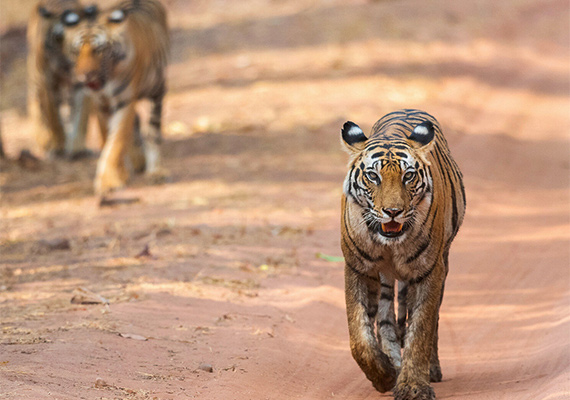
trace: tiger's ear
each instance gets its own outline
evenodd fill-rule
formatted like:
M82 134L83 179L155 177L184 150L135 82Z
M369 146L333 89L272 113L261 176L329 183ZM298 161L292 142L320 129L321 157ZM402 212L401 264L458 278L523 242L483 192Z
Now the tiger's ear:
M424 121L413 129L412 134L408 137L412 143L412 145L425 163L429 165L430 164L427 158L427 154L429 153L435 142L434 140L435 134L434 126L432 122L428 121Z
M351 121L347 121L343 126L341 130L342 140L345 147L349 153L354 153L362 151L364 148L367 138L361 128L357 125Z
M38 12L40 16L46 19L53 17L53 14L43 6L39 6L37 9Z

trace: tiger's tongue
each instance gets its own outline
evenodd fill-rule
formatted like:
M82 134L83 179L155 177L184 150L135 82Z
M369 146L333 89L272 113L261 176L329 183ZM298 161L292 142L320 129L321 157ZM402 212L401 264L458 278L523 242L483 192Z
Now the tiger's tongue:
M390 222L382 224L382 228L384 232L400 232L402 229L403 225L395 221L390 221Z

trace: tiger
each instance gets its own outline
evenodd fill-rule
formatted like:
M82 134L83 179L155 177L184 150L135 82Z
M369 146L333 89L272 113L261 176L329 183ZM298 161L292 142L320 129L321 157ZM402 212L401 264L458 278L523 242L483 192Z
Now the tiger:
M442 376L438 353L438 333L439 311L443 296L445 280L449 269L448 262L450 246L462 223L465 214L466 200L462 174L451 154L439 124L434 117L420 110L404 109L387 114L375 123L368 138L357 124L347 120L341 130L342 144L350 155L349 167L343 186L341 222L341 246L345 261L345 295L351 353L357 363L376 389L383 393L392 389L395 400L435 399L435 393L429 382L441 382ZM398 320L396 320L394 300L397 280L398 286Z
M129 178L129 170L143 171L152 176L163 175L160 152L162 107L166 89L165 72L170 44L166 10L157 0L128 0L120 2L105 10L97 10L91 18L82 19L80 23L66 27L63 40L63 52L72 62L72 71L76 80L85 88L93 102L104 144L98 160L94 185L95 192L101 195L124 186ZM148 99L152 105L147 129L142 137L139 117L136 110L137 100Z
M28 52L27 63L28 85L27 110L32 123L37 146L51 158L58 158L69 155L72 159L87 155L85 141L89 111L89 102L84 93L74 84L71 73L71 64L68 58L63 54L62 43L64 28L78 23L85 10L77 0L41 0L32 11L29 19L27 32ZM70 130L65 130L66 122L62 115L62 107L65 103L70 105Z

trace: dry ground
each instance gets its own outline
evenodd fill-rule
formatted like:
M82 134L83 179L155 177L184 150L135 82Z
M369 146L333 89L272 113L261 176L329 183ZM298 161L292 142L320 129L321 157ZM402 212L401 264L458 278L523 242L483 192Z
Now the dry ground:
M451 251L451 269L441 312L440 345L444 382L433 385L439 399L492 400L496 399L549 400L570 398L569 304L570 295L569 140L569 10L568 1L367 1L315 0L169 1L174 53L169 71L170 90L165 113L166 161L172 180L154 187L139 176L115 197L140 201L99 208L91 190L95 161L43 162L34 170L9 160L1 163L2 201L0 243L0 399L389 399L374 390L350 356L344 306L342 263L316 257L320 253L340 257L338 218L341 189L347 158L339 146L339 127L349 118L367 130L386 112L405 107L422 108L436 116L445 129L453 154L464 171L468 200L466 221ZM2 132L7 153L13 160L22 149L34 146L25 114L25 44L21 10L29 9L29 1L4 0L2 4ZM110 306L72 304L73 291L81 286L110 300Z

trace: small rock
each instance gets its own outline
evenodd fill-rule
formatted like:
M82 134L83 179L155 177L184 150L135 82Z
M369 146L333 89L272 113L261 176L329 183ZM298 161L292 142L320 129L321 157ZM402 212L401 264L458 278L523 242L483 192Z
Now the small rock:
M147 341L148 339L148 338L141 335L126 333L120 333L119 336L126 338L143 341Z
M138 253L135 257L136 258L153 258L152 254L150 253L149 246L150 245L146 244L142 251Z
M36 253L42 253L59 250L70 250L71 246L69 240L65 238L56 238L58 239L46 240L39 240L36 244L34 249Z
M73 292L73 296L71 300L72 305L73 304L109 304L109 300L100 295L93 292L87 289L82 287L77 287Z
M213 373L213 369L212 365L206 363L202 363L198 368L198 369L211 373Z
M130 198L110 198L103 196L99 199L99 206L100 208L107 207L112 207L118 205L127 205L136 203L140 202L140 198L136 197Z
M97 378L95 382L94 387L100 389L105 388L109 386L103 379L99 378Z

